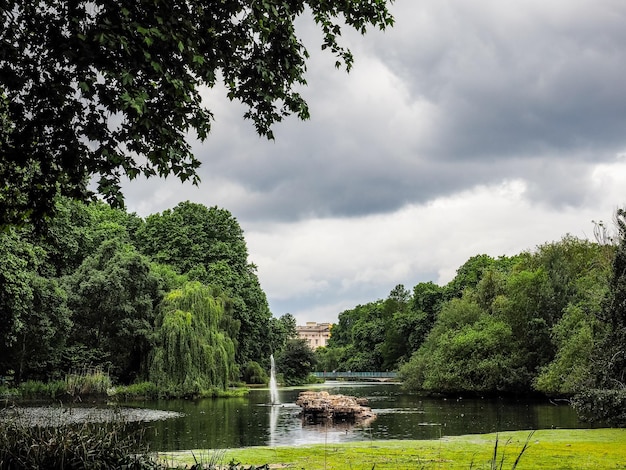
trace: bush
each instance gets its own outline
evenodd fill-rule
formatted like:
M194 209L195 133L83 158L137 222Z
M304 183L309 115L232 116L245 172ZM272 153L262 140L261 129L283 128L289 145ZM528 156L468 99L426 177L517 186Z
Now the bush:
M109 396L122 397L123 399L140 398L144 398L155 399L159 398L159 392L155 384L151 382L141 382L125 386L117 386L110 390Z
M20 394L18 390L4 385L0 385L0 399L8 400L9 399L14 399L18 398Z
M626 389L590 389L581 392L574 396L572 400L572 405L581 420L591 423L598 422L608 425L622 427L626 426Z
M56 399L64 396L67 392L67 387L65 381L57 381L46 383L39 381L26 381L28 382L21 383L17 389L20 398L25 399Z
M250 384L267 384L269 380L268 376L264 369L255 361L249 361L244 367L242 377L245 383Z

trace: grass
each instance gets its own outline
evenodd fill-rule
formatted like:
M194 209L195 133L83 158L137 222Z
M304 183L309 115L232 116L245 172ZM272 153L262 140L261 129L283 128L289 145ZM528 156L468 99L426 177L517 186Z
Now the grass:
M453 469L473 470L514 469L518 470L541 469L554 470L577 469L626 469L626 429L579 429L575 430L539 430L530 435L528 431L505 432L497 434L489 434L446 437L438 440L374 441L340 444L291 447L257 447L226 450L223 456L224 462L236 461L246 466L269 464L275 468L315 470L346 469L350 470ZM195 463L192 454L188 451L159 454L172 466L190 466ZM196 455L204 451L194 451Z

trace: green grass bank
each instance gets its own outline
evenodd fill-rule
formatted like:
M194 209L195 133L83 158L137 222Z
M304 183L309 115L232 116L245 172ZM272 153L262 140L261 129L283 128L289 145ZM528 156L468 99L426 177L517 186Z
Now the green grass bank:
M234 460L245 466L270 464L270 468L317 470L322 469L351 470L414 469L528 469L626 469L626 429L578 429L574 430L539 430L530 435L530 431L521 431L447 437L436 440L404 440L376 441L291 447L259 447L227 450L217 455L224 465ZM197 462L215 460L216 455L202 450L195 450L159 454L169 466L191 466ZM514 463L526 444L528 444L517 464Z

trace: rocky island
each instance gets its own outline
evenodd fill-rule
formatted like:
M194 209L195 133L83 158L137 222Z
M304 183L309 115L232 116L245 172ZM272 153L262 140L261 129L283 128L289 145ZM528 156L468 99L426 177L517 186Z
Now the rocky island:
M304 391L299 394L296 404L302 408L302 417L309 421L331 420L335 422L340 422L344 421L357 422L369 421L375 419L376 415L367 405L368 403L366 398L357 398L352 396L340 395L332 395L325 391L316 392L312 391Z

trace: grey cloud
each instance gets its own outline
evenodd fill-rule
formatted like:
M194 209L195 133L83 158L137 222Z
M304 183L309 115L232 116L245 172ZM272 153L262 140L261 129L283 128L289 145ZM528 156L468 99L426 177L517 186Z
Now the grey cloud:
M395 54L384 54L388 46L378 41L375 46L380 57L408 83L414 97L425 97L441 108L443 117L432 147L433 156L456 159L517 156L531 152L559 151L563 152L592 147L613 152L624 144L623 132L626 125L626 83L623 79L626 72L626 30L623 26L626 13L626 5L620 2L578 2L577 7L563 4L557 14L549 4L542 8L531 2L520 2L511 15L499 15L492 2L451 2L403 4L397 11L399 24L413 16L429 18L416 25L424 27L428 33L390 35Z
M588 178L593 164L613 158L626 144L626 22L626 4L620 1L592 2L518 2L515 8L495 2L430 1L394 3L397 26L383 34L346 35L357 60L355 70L348 75L333 68L331 55L312 50L308 81L310 85L302 91L311 105L312 119L302 123L291 117L275 128L275 143L257 137L251 124L242 120L243 109L214 92L216 123L206 144L193 144L201 161L202 195L208 204L221 204L247 220L297 220L312 216L356 216L393 211L407 203L421 203L479 185L519 178L528 181L528 198L556 206L581 204L588 196ZM241 187L250 197L215 200L215 177ZM369 61L383 63L394 82L388 85L384 77L359 75L359 68ZM304 34L313 37L312 29L304 22ZM425 111L412 111L425 103Z

